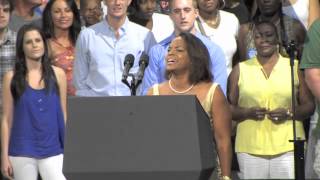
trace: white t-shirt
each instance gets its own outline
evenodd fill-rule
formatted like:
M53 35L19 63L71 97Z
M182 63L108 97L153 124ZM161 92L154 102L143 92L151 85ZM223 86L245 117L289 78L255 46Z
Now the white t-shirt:
M283 5L282 10L284 14L300 21L304 26L307 30L308 25L309 9L309 0L297 0L295 3L290 6L284 6Z
M153 25L152 30L151 30L154 35L155 38L157 42L158 43L164 39L170 36L174 31L174 26L172 21L168 15L157 13L153 13L152 17L153 21Z
M206 35L208 37L222 49L225 55L227 70L228 75L229 75L232 69L232 62L233 56L235 53L237 49L237 42L236 42L238 35L239 28L240 26L239 21L235 15L231 13L221 10L219 10L220 14L220 23L217 29L211 27L206 24L200 16L200 20ZM195 25L199 32L201 32L197 23Z

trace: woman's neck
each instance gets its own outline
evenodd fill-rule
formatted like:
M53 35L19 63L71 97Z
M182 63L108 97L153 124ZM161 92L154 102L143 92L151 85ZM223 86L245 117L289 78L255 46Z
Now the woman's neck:
M202 19L203 19L206 24L212 28L218 28L219 24L220 26L220 21L221 19L219 10L216 10L210 13L204 12L200 12L200 15Z
M26 59L26 64L28 71L41 71L42 64L41 63L41 59L37 60Z
M200 11L199 12L200 15L203 20L206 20L213 21L217 19L219 11L218 9L215 10L209 13L208 12Z
M67 40L65 39L69 40L69 30L63 30L55 28L54 33L55 40L56 39Z
M270 56L261 56L257 55L257 58L259 62L262 66L269 64L274 64L278 61L279 55L279 54L275 52L276 53L274 53Z
M189 76L187 75L180 75L172 74L170 78L171 84L175 89L180 90L184 90L190 87L191 85L191 83L189 81Z
M26 77L29 84L32 88L37 88L35 89L43 88L44 83L43 85L42 74L42 67L41 60L36 61L34 60L26 60L27 71L27 75Z
M276 12L274 15L270 16L265 16L261 14L259 18L261 19L259 20L268 21L269 21L275 24L276 25L279 21L280 19L279 12Z
M54 34L54 38L53 36L54 41L58 43L59 44L64 47L68 47L73 46L73 42L72 44L70 37L69 36L69 30L67 30L55 29Z

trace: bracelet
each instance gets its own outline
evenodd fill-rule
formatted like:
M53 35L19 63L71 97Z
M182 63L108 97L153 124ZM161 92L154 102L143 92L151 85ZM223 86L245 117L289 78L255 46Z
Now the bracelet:
M222 176L222 179L220 180L230 180L232 179L228 176Z

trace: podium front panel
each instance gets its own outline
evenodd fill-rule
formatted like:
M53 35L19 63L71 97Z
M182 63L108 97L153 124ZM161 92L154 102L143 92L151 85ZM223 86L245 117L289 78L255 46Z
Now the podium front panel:
M195 96L137 96L135 97L74 97L68 99L68 118L66 132L64 163L64 172L68 180L95 179L109 179L116 180L134 178L141 180L148 179L184 180L207 179L215 166L214 147L209 120Z

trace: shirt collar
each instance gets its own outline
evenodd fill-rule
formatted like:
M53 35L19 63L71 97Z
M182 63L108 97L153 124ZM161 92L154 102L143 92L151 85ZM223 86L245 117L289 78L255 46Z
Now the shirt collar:
M14 34L17 34L8 28L6 28L5 32L6 30L2 44L5 44L10 42L15 43L16 35Z
M173 40L176 36L174 31L171 35L160 42L159 43L160 45L165 46L169 45ZM196 29L195 36L198 37L202 35L198 30L197 31Z
M124 22L120 28L119 27L120 33L121 34L123 33L121 32L126 33L129 29L129 22L130 22L127 16L126 17L126 18ZM110 26L107 20L107 15L106 15L103 22L108 28L108 30L114 32L114 31L113 27Z
M285 58L279 53L278 54L278 61L274 66L272 70L273 71L278 69L279 67L281 71L282 68L280 67L279 66L279 65L285 62ZM260 64L257 57L254 58L254 63L262 69L263 69L262 65Z
M283 64L289 62L285 60L287 59L285 58L279 53L278 54L279 58L278 56L278 61L275 65L273 69L276 70L277 70L279 69L281 72L282 68L280 64ZM289 63L288 65L290 65Z
M158 43L162 46L168 46L175 37L175 33L174 31L171 35L160 42Z

